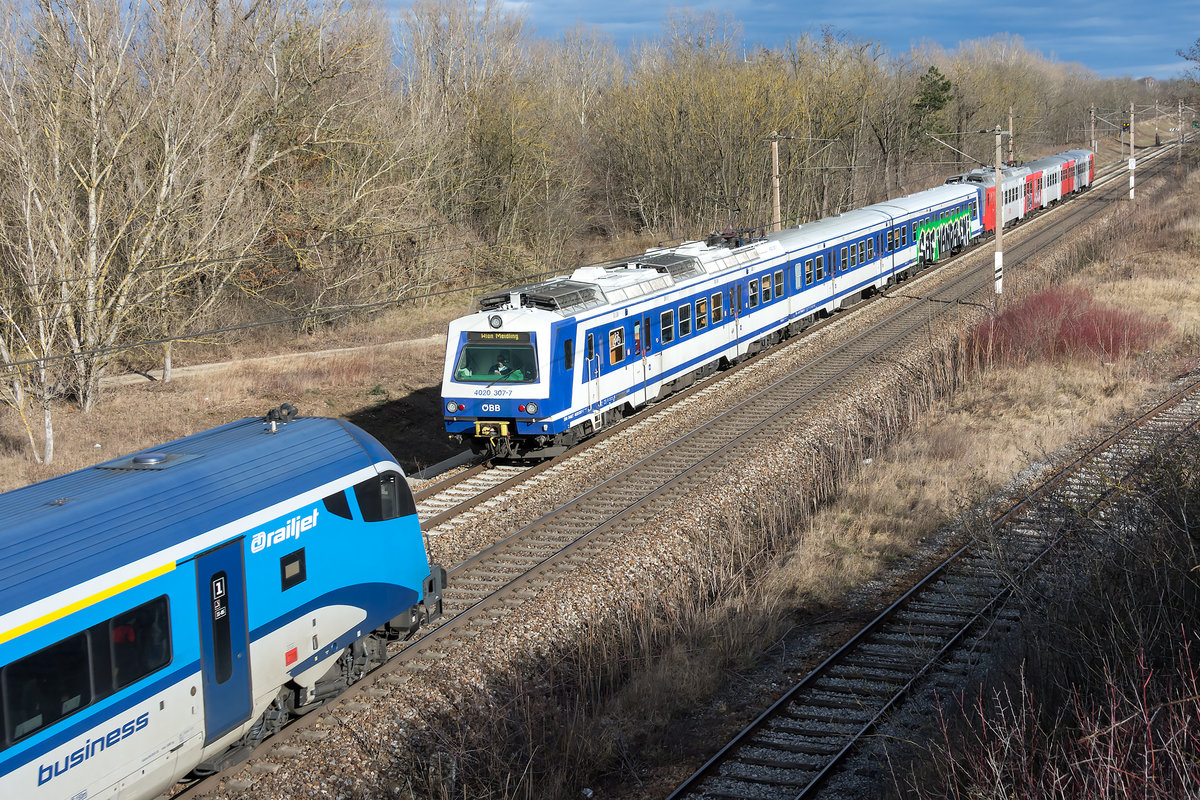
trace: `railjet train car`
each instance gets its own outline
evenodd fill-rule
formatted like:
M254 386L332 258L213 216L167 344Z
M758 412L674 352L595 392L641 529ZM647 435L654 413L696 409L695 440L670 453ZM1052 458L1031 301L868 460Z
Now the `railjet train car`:
M288 405L268 417L241 420L157 447L0 495L0 757L0 798L153 798L186 774L206 774L227 766L287 719L337 693L385 657L385 640L412 633L420 623L439 614L445 571L428 561L407 483L393 457L370 435L343 420L296 417Z
M628 261L578 269L572 274L481 297L478 312L450 323L442 387L446 430L452 438L468 442L476 453L499 457L545 457L555 455L633 410L805 328L817 318L852 303L971 243L995 226L995 191L982 170L953 178L942 186L810 223L749 242L733 235L651 250ZM1029 166L1007 170L1003 183L1004 225L1025 216ZM1058 169L1075 174L1077 154L1065 153Z

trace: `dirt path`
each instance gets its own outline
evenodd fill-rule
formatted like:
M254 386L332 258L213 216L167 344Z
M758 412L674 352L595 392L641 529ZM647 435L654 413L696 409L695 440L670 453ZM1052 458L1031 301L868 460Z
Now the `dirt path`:
M439 345L444 345L446 335L433 335L422 339L404 340L349 347L248 358L173 368L172 378L184 377L222 370L241 365L257 363L285 363L292 360L331 357L374 349L384 349ZM147 381L161 381L163 373L162 368L143 372L134 372L104 377L101 382L105 386L121 386L143 383Z

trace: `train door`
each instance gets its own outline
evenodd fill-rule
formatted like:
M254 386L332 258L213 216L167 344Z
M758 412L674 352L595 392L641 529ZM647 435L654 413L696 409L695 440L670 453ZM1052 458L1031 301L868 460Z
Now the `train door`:
M643 316L641 327L641 347L643 362L644 388L647 398L650 399L650 387L661 380L662 360L661 351L654 346L651 324L652 314L648 313Z
M234 541L196 557L197 588L200 602L201 664L204 688L205 744L209 744L249 719L252 709L243 553L243 538Z
M630 341L631 356L628 361L630 372L628 385L633 396L633 405L641 405L646 399L647 363L645 354L644 339L646 327L641 320L635 318L632 328L632 335Z
M600 430L603 416L599 413L600 393L599 367L600 363L599 354L596 348L594 334L590 331L586 336L586 344L584 364L584 378L587 388L587 401L592 420L594 430Z
M733 332L733 341L736 345L735 352L736 357L741 355L741 312L744 300L744 285L739 281L736 285L736 302L731 302L731 307L734 317L734 324L730 326Z

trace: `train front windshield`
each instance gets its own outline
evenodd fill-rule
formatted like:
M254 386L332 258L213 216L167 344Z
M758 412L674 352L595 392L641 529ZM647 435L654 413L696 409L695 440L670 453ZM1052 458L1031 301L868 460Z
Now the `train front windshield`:
M461 349L455 368L454 375L455 381L491 383L499 381L521 383L532 383L537 381L537 363L534 347L527 345L468 344Z

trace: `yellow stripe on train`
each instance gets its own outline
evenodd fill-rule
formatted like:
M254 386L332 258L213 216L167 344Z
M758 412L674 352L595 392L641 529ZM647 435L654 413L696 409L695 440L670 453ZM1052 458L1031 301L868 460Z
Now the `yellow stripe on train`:
M176 568L176 562L172 561L159 567L115 585L95 594L43 615L22 625L0 633L0 645L24 634L74 613L172 571Z

